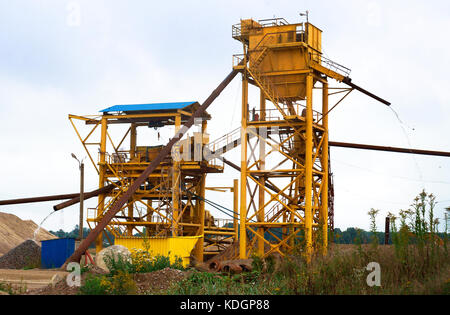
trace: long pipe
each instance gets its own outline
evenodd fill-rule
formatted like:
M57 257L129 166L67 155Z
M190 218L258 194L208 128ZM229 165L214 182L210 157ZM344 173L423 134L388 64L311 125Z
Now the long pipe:
M414 154L435 156L450 157L450 152L427 150L403 148L395 147L350 143L332 141L328 142L330 146L358 149L372 150L390 152ZM71 199L54 206L54 210L57 211L80 202L80 193L74 193L70 194L66 194L35 197L4 200L0 200L0 205L7 205L20 204L51 201L58 200ZM114 189L115 185L111 184L104 187L84 194L84 200L97 196L102 193L107 193ZM222 157L223 162L240 172L240 167L228 160ZM275 187L267 187L272 189Z
M414 149L394 147L382 146L371 145L363 144L350 143L330 141L329 144L330 146L339 147L351 148L358 149L373 150L390 152L405 153L412 154L427 155L447 157L450 157L450 152L437 151L427 150Z
M20 204L29 203L42 202L58 200L62 200L72 198L79 197L80 193L77 193L73 194L68 194L56 195L46 196L36 197L24 198L5 200L0 200L0 205L5 205Z
M355 84L351 82L352 80L348 77L346 77L342 82L359 91L367 95L388 106L392 105L391 104L391 103L381 98Z
M83 200L86 200L99 195L103 193L107 193L111 191L116 187L117 183L113 184L110 184L106 186L87 193L84 193L84 197ZM56 205L52 208L56 211L60 210L80 202L80 195L79 193L74 197L70 197L71 199ZM66 199L68 198L63 198Z
M0 200L0 205L5 205L20 204L42 202L70 199L59 204L54 206L53 209L56 211L60 210L69 206L80 202L80 193L73 193L69 194L65 194L45 196L13 199L7 200ZM109 192L114 189L117 185L111 184L104 187L84 194L83 201L99 195L100 194Z
M184 135L194 123L195 118L201 117L208 107L234 78L238 72L237 70L233 69L230 73L211 94L205 101L194 113L191 117L180 129L177 133L161 151L158 155L143 172L133 183L125 193L117 200L105 214L97 225L80 244L73 254L66 261L62 267L64 270L69 262L78 262L90 245L104 229L122 207L130 198L140 186L157 167L166 156L171 152L172 148Z

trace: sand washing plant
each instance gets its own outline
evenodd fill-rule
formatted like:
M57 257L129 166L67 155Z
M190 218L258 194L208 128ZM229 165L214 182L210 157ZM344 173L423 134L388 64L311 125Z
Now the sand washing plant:
M274 254L283 256L292 251L299 240L304 241L304 254L308 259L316 249L326 255L328 240L328 232L334 228L333 186L329 152L331 146L410 153L449 156L446 152L429 151L333 142L329 141L328 121L330 112L355 89L389 106L390 103L353 83L350 77L350 69L324 57L322 53L322 30L308 22L290 24L283 18L262 20L245 19L232 26L232 37L242 45L242 52L233 56L232 70L203 103L195 101L111 106L94 115L69 114L69 120L98 175L99 185L97 190L83 194L83 199L98 198L97 207L87 210L88 215L86 219L91 231L67 261L78 261L92 243L96 243L96 250L100 252L107 231L114 236L114 243L131 248L141 248L144 241L149 243L154 253L182 257L185 264L189 263L189 257L195 257L199 261L206 261L219 254L228 259L245 259L254 254L264 257ZM232 80L239 75L242 83L241 127L213 141L209 139L208 130L214 118L207 113L207 109ZM138 146L140 131L145 128L152 128L159 131L173 128L175 132L169 142L162 146ZM53 207L56 211L80 202L80 193L40 197L0 202L1 204L55 200L67 200ZM220 174L228 167L238 171L235 181L228 183L223 187L208 187L208 174ZM233 209L224 208L219 201L206 200L205 193L207 189L225 190L233 196ZM256 87L260 95L258 104L249 104L249 85ZM241 150L241 161L231 161L222 156L230 150ZM213 207L228 215L225 219L213 217L210 211ZM194 124L200 129L191 136L184 136ZM118 138L113 137L112 131L116 128L124 131ZM336 103L328 104L331 95L340 97ZM145 139L156 144L159 139Z

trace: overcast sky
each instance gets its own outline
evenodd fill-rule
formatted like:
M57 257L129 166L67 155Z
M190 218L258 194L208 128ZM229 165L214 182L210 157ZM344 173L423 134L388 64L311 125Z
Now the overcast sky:
M81 157L86 156L67 118L68 114L95 114L101 109L117 104L187 101L203 101L231 69L232 54L241 53L241 45L231 37L231 26L243 18L263 19L282 16L292 23L302 21L298 13L309 9L311 22L323 30L322 47L327 57L351 69L352 81L390 101L402 124L388 107L358 92L354 92L330 114L330 140L446 151L450 151L450 102L448 84L450 45L446 35L450 28L450 1L231 1L130 1L0 0L0 168L1 172L0 199L7 199L77 192L79 188L78 165L70 156L72 152ZM421 189L436 195L438 202L436 217L444 218L444 208L450 206L450 159L446 158L333 148L330 153L335 185L335 226L344 229L348 227L370 228L367 212L372 208L380 209L378 227L383 230L384 216L389 212L398 213L399 209L407 209ZM238 76L208 110L214 119L208 125L212 140L240 126L240 81ZM30 219L38 223L51 212L55 202L0 207L0 211L13 213L23 219ZM54 214L44 224L44 228L71 230L78 221L78 204ZM230 185L239 174L228 168L223 175L208 176L208 185ZM98 182L94 167L86 165L86 190L96 189ZM231 198L209 193L208 199L223 200L224 206L232 207ZM95 207L95 200L89 200L87 207Z

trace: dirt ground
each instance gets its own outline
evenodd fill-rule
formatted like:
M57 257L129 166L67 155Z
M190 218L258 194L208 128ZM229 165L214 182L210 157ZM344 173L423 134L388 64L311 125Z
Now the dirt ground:
M27 290L32 290L41 288L45 287L51 283L52 277L56 274L65 279L68 272L57 270L44 270L38 269L24 270L4 269L0 269L0 283L6 284L10 284L18 289L20 287Z
M158 294L167 289L175 282L181 281L189 272L168 268L148 273L144 273L134 274L133 277L137 287L137 294ZM66 283L64 276L60 281L53 285L48 283L36 289L27 291L24 295L75 295L79 292L77 287L69 287ZM97 267L93 267L91 270L83 274L81 278L82 284L88 275L102 275L106 272Z

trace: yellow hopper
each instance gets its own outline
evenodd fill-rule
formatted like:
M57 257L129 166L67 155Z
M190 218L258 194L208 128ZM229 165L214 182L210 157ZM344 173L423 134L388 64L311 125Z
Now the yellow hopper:
M123 245L131 251L140 249L145 250L145 245L147 245L152 255L168 256L171 262L175 262L175 257L181 257L183 266L186 267L189 263L189 258L192 250L201 236L181 236L177 237L151 237L147 238L137 237L115 237L115 245Z

